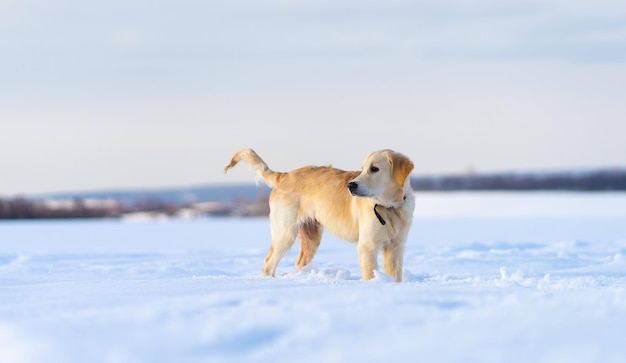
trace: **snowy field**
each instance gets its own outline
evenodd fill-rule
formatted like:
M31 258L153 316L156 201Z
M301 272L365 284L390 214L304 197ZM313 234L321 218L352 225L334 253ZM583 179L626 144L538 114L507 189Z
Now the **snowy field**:
M267 218L238 218L131 222L106 221L0 222L0 363L12 362L467 362L626 362L626 194L526 193L418 193L417 207L405 259L405 282L396 285L380 274L375 281L361 282L355 247L326 233L313 264L304 271L293 271L298 248L294 248L279 265L277 278L261 278L260 269L269 245L269 226Z

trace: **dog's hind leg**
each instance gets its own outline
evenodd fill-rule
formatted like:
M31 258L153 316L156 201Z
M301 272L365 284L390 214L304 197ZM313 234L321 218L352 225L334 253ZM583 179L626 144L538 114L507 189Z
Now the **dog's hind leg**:
M299 233L301 249L298 257L296 261L296 269L300 269L308 265L313 258L320 244L323 229L317 221L311 219L303 223L299 230Z
M272 244L266 257L262 272L264 276L275 276L276 269L281 259L292 247L298 232L297 217L290 214L288 210L286 214L279 207L278 212L272 210L270 213L270 217L272 237Z
M281 231L278 233L273 233L272 242L268 254L265 259L265 263L262 269L263 276L275 276L275 272L278 265L283 256L291 249L295 240L297 231L294 227L287 231Z

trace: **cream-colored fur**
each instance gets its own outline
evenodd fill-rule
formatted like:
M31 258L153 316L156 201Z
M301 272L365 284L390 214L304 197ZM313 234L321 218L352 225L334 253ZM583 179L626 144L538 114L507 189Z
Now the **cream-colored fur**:
M342 239L357 243L357 249L363 280L372 279L377 268L377 254L382 249L384 271L398 281L402 280L404 247L411 223L415 203L409 179L414 164L405 156L391 150L376 151L368 155L360 171L345 171L327 166L318 167L308 166L285 173L272 171L253 149L245 148L235 154L225 169L225 173L243 159L273 190L270 195L270 215L272 243L262 271L265 276L274 276L279 261L292 246L297 236L301 237L301 248L295 267L300 269L310 263L320 243L323 227Z

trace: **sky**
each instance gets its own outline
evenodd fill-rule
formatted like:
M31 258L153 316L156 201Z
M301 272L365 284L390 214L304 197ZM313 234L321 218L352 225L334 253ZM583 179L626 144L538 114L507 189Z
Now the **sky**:
M406 154L414 161L416 174L626 167L626 1L513 0L427 1L292 1L110 0L102 3L73 0L0 0L0 196L54 192L252 182L255 178L243 166L224 176L223 168L238 149L252 146L274 170L287 171L310 163L357 171L368 152L388 147Z

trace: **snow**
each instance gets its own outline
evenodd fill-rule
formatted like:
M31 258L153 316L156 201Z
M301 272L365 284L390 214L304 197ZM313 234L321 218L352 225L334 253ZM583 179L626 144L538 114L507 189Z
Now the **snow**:
M420 193L405 258L405 281L397 284L380 272L373 281L361 282L355 247L326 233L313 263L301 271L294 271L297 246L280 262L277 278L261 278L260 269L269 245L269 226L267 218L210 218L186 220L0 222L0 362L440 362L623 362L626 358L623 336L626 314L626 194L525 193Z

